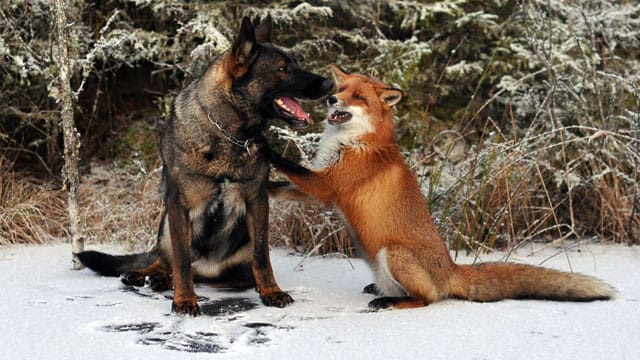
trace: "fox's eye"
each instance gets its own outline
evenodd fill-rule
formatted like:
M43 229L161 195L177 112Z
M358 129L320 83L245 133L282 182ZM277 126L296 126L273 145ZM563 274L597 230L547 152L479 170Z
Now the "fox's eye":
M357 93L354 93L353 96L354 99L359 100L364 100L364 98Z
M341 87L337 89L336 93L340 93L344 91L346 89L343 87Z

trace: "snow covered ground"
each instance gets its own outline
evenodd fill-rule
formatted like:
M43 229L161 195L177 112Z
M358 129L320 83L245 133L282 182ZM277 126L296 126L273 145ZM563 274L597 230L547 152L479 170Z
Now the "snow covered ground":
M618 299L609 302L573 303L510 300L493 303L475 303L457 300L448 300L418 309L369 312L365 304L374 297L361 293L362 287L372 281L372 274L362 260L339 258L307 258L298 269L303 257L278 250L271 252L278 283L295 298L296 303L284 309L264 307L254 291L231 292L200 285L196 289L204 315L194 318L170 314L171 292L157 294L145 289L134 290L125 288L117 278L99 277L88 270L70 271L70 245L0 247L0 278L4 291L0 307L0 359L163 359L196 358L319 359L330 358L361 359L640 359L640 247L585 245L573 248L566 254L556 248L545 248L531 255L531 249L521 250L510 258L517 261L546 266L594 275L613 285L619 292ZM483 261L500 259L504 254L497 253L483 257ZM471 258L459 257L456 262L472 262Z

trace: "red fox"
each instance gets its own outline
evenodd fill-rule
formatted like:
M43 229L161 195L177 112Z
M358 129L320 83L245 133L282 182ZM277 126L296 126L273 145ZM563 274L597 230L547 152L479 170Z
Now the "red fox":
M275 167L286 175L299 189L291 189L293 193L301 191L340 210L350 235L368 255L367 259L375 273L376 283L365 287L365 292L383 295L368 304L373 308L408 308L424 306L445 298L458 298L481 302L505 299L542 299L562 301L587 301L611 299L615 293L614 289L598 279L585 275L563 272L530 265L506 263L486 263L478 265L455 265L431 217L415 176L406 164L394 139L394 106L403 98L403 92L361 74L349 74L334 66L333 71L338 92L328 98L329 113L326 126L311 170L292 163L273 153L268 155ZM281 188L273 193L287 193Z

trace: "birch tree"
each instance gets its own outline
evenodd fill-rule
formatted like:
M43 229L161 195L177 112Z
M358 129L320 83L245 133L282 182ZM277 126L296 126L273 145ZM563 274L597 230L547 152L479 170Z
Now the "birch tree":
M80 135L75 126L73 106L74 102L74 94L71 89L70 82L70 61L69 57L70 25L67 19L67 2L63 0L52 0L51 3L56 26L56 34L58 51L54 58L59 70L57 82L58 96L57 101L60 105L60 116L63 128L64 146L64 166L62 171L64 186L67 192L69 223L69 231L72 247L72 263L73 269L81 269L82 265L75 254L84 250L84 241L77 194L79 179L78 163L79 159Z

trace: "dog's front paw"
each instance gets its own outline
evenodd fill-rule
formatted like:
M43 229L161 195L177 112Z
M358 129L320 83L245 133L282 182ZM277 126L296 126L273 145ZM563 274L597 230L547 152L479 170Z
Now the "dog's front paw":
M280 291L262 295L261 293L260 297L264 305L269 306L273 306L282 308L294 302L294 299L288 294L285 292Z
M145 280L145 275L137 271L133 271L126 273L122 276L121 280L124 285L131 286L135 286L140 287L144 286Z
M172 304L172 312L183 315L187 315L196 316L200 314L200 309L195 298L193 299L187 299L180 301L174 300Z

